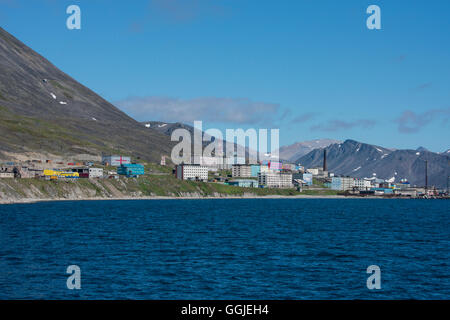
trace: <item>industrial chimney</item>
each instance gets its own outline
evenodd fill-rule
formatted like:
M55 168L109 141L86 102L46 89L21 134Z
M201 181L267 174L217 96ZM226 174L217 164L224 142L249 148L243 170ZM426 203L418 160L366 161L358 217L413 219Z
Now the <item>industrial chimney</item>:
M327 151L328 150L324 149L323 164L323 171L327 171Z

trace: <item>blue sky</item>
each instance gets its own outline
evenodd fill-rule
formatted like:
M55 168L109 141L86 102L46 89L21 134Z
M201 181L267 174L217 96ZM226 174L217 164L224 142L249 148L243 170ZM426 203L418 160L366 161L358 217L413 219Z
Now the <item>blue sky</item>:
M0 0L0 25L67 73L140 121L154 120L187 122L192 124L192 120L204 120L204 128L280 128L281 145L319 138L352 139L394 148L416 148L421 145L438 152L449 149L450 115L450 1L397 1L272 0L146 0L138 1L74 0ZM73 3L79 5L82 13L82 30L66 29L66 8ZM366 7L376 3L381 9L382 30L368 30L366 26Z

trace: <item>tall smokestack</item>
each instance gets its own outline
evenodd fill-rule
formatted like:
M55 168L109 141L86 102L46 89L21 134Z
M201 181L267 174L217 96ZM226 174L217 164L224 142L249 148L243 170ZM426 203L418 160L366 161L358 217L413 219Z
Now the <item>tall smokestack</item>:
M429 161L425 160L425 189L428 190L428 162Z
M327 151L328 150L324 149L323 164L323 171L327 171Z

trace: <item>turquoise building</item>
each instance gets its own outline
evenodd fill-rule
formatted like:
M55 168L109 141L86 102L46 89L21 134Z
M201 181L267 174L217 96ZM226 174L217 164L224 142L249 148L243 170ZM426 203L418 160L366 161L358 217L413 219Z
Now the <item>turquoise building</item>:
M121 166L117 168L117 173L120 175L124 175L128 177L137 177L145 174L144 166L140 164L122 164Z
M260 167L261 169L260 165L251 165L251 176L254 177L258 177L258 173L260 172Z
M236 186L246 188L257 188L258 186L258 181L256 180L252 180L248 179L250 180L239 180L229 181L227 184L231 186Z

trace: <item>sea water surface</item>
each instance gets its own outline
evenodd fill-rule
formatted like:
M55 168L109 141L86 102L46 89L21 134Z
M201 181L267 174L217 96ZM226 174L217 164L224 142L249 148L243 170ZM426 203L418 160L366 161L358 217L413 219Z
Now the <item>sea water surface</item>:
M444 200L293 199L228 199L224 200L164 200L49 202L0 206L0 299L450 299L450 245L449 202ZM69 290L66 285L68 265L78 265L81 269L81 290ZM369 290L366 285L368 268L371 264L381 267L381 290Z

